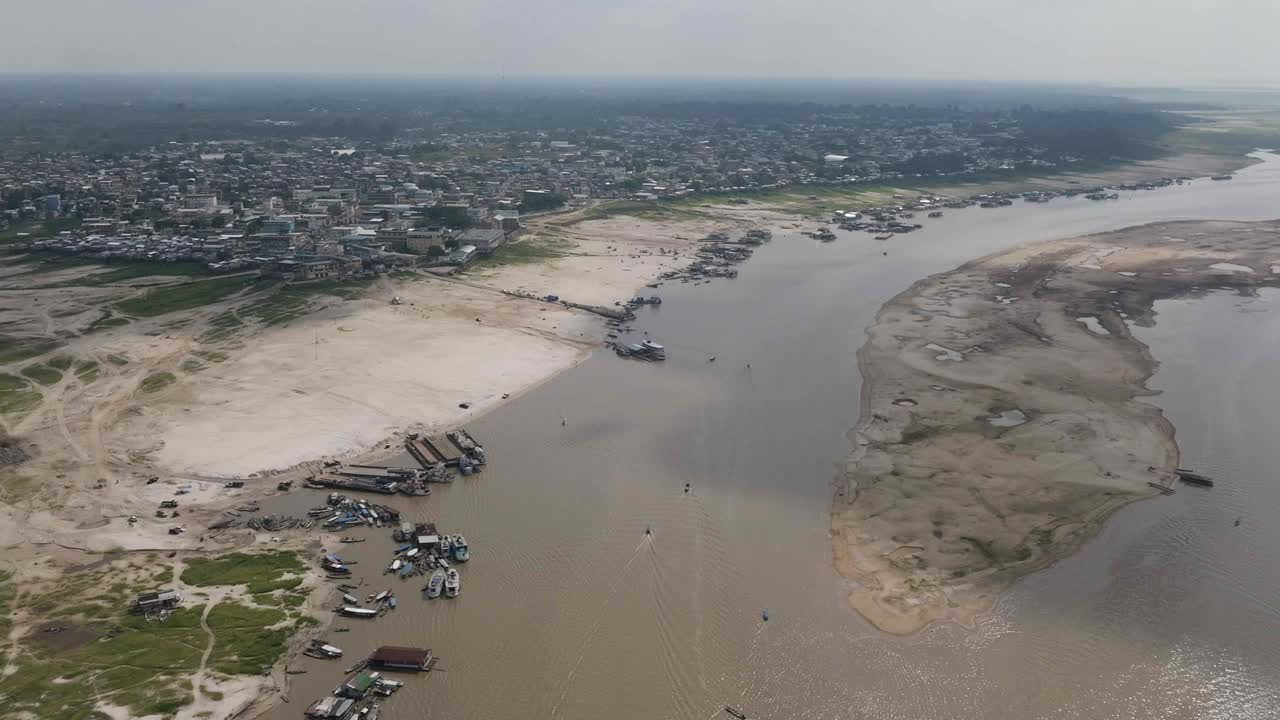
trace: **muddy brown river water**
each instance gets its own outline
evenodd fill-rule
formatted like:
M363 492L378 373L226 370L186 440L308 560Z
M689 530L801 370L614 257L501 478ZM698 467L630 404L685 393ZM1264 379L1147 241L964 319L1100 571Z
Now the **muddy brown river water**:
M1126 507L1083 552L1021 582L973 629L937 625L907 639L879 634L844 605L827 538L832 476L849 449L845 434L857 421L859 378L854 354L880 305L918 279L1012 245L1173 219L1269 219L1280 216L1280 155L1222 182L1203 181L1099 203L1079 199L1001 209L953 211L914 234L885 243L857 233L823 245L799 235L775 235L732 281L662 287L663 306L641 309L636 326L669 347L666 364L624 361L605 351L469 426L490 452L484 474L439 488L427 499L395 499L405 516L466 534L472 548L459 599L425 601L420 577L402 581L381 574L394 548L388 530L358 530L369 542L332 548L357 561L362 594L392 586L400 608L375 621L337 620L352 632L326 636L355 659L381 644L430 646L441 659L438 671L414 678L384 706L383 718L588 718L709 720L729 703L755 718L1280 718L1280 574L1268 551L1280 546L1280 444L1273 441L1280 381L1280 298L1243 299L1226 294L1160 303L1156 327L1138 331L1163 365L1151 382L1176 427L1185 462L1221 478L1213 491L1186 490ZM344 663L301 659L289 698L269 716L292 719L341 680ZM291 498L300 507L316 505L321 492Z

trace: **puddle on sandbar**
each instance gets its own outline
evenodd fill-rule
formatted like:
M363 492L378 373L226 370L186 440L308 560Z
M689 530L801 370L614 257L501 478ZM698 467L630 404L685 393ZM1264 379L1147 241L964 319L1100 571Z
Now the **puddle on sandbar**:
M1085 324L1088 329L1095 334L1102 335L1110 335L1109 331L1101 325L1100 321L1096 317L1089 316L1085 317L1077 317L1076 320Z
M1014 427L1026 423L1028 419L1026 415L1020 410L1014 409L1002 412L1000 415L987 418L988 422L992 425L998 427Z
M924 348L941 353L934 358L941 361L962 361L964 358L961 353L944 347L935 343L930 343Z
M1128 271L1119 271L1116 273L1126 277L1136 277L1139 273Z
M1230 263L1215 263L1210 266L1211 269L1232 272L1254 273L1251 267Z
M911 407L919 405L916 401L910 398L898 398L893 401L894 405L905 407Z

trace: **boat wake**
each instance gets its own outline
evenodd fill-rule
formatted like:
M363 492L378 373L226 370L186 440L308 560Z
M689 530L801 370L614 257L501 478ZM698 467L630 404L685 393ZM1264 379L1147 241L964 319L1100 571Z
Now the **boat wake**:
M592 642L607 614L607 610L612 603L631 566L646 547L652 543L652 535L647 530L645 535L629 559L624 565L610 587L597 618L583 639L578 656L571 669L565 679L561 693L551 711L551 716L555 717L566 698L574 677L579 669Z

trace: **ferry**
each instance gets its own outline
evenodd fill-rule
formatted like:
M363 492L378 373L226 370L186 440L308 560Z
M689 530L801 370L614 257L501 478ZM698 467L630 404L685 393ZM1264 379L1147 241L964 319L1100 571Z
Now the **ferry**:
M469 559L469 548L463 536L459 535L455 537L453 547L454 557L457 562L467 562Z
M647 340L640 344L650 358L657 360L666 360L665 346L652 341Z
M457 597L460 591L460 577L457 570L451 568L446 572L445 587L445 596L452 598Z

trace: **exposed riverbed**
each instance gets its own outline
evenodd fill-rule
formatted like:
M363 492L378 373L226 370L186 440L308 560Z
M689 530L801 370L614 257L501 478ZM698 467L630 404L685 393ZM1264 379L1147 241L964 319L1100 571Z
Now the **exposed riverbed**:
M1152 381L1157 388L1195 385L1197 396L1169 409L1186 462L1224 478L1221 487L1196 496L1191 488L1125 508L1078 554L1020 582L974 632L943 624L908 638L885 637L844 606L842 581L832 568L828 531L832 479L849 450L846 432L856 423L860 384L854 355L881 305L922 277L1020 243L1062 238L1154 221L1205 218L1255 220L1279 215L1280 159L1271 155L1226 183L1200 182L1100 203L1078 199L1000 209L955 211L911 235L883 243L856 233L822 245L797 234L776 234L730 282L662 287L663 306L641 309L637 326L668 346L665 364L626 362L606 351L469 426L493 458L484 475L438 489L428 500L395 499L407 516L467 534L474 558L463 570L463 596L453 601L421 601L418 580L402 582L379 575L392 547L388 531L364 531L371 541L348 547L371 591L390 584L401 594L400 610L375 621L340 620L352 633L328 635L354 658L380 643L432 646L444 671L413 679L385 708L391 718L708 718L727 702L759 718L1131 718L1272 717L1280 684L1276 652L1265 640L1280 631L1279 578L1266 571L1265 549L1275 545L1280 526L1258 509L1233 526L1242 508L1273 508L1266 438L1223 431L1204 408L1233 412L1226 398L1273 385L1274 342L1258 337L1250 355L1218 344L1201 346L1178 379L1158 337L1138 335L1165 364ZM290 702L271 716L291 719L340 680L343 663L300 660ZM1155 329L1187 347L1206 320L1217 334L1230 333L1236 308L1212 317L1182 316L1160 304ZM1259 453L1251 481L1234 480L1237 470L1199 452ZM1245 398L1260 424L1270 420L1266 393ZM1202 452L1195 437L1228 437L1236 444Z

